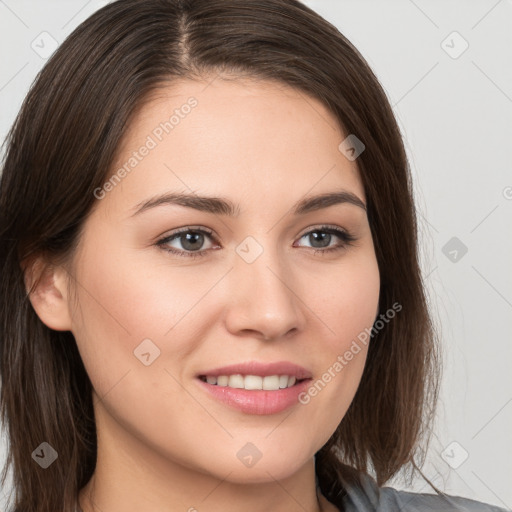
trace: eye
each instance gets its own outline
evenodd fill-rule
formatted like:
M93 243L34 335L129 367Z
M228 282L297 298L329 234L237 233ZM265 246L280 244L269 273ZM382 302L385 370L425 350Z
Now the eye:
M186 227L158 241L156 245L169 252L175 254L182 256L193 257L203 256L207 254L207 250L202 250L205 239L205 236L210 238L214 235L212 231L201 228ZM177 242L182 247L179 248L168 246L172 242Z
M204 248L205 239L213 239L213 232L205 228L186 227L172 233L156 242L157 246L168 252L179 256L194 257L205 256L209 251L219 247ZM300 237L299 240L306 238L314 245L311 246L315 254L342 250L357 239L347 231L337 227L331 226L322 226L309 231ZM336 245L331 245L331 242L337 238L340 240ZM178 244L180 247L170 245L171 243Z
M352 234L345 230L332 226L322 226L306 232L300 239L306 238L311 243L315 253L325 253L343 249L352 244L357 239ZM333 236L342 242L332 246L330 245L333 240Z

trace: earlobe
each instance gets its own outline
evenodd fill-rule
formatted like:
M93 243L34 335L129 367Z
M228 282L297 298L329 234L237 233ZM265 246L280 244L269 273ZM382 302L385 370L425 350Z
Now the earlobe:
M66 285L66 271L61 267L57 267L44 263L40 260L36 260L26 268L24 275L25 277L25 287L30 301L36 313L42 322L49 328L60 331L66 331L71 330L71 319L69 313L67 292Z

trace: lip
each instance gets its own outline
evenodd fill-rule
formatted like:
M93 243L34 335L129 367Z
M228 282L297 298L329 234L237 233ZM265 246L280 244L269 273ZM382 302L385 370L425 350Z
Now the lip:
M204 390L212 397L230 407L247 414L260 415L268 415L278 413L295 405L299 404L299 395L309 387L311 380L310 378L297 382L294 386L287 388L273 391L263 390L249 390L213 385L203 381L199 377L195 379L200 387Z
M248 414L259 415L276 414L299 403L299 394L307 389L312 378L312 372L299 365L286 361L282 361L266 363L255 361L250 361L206 370L197 374L196 380L201 387L212 397L230 407ZM203 381L199 377L227 375L236 375L234 374L263 376L282 375L294 376L297 381L292 387L272 391L266 390L249 390L213 385Z
M282 375L295 376L297 380L308 379L312 379L312 373L303 367L287 361L282 361L267 363L255 361L251 361L202 371L196 377L207 376L233 375L237 374L263 376Z

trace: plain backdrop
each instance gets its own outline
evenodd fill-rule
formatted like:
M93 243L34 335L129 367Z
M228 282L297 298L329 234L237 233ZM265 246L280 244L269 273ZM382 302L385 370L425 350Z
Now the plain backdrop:
M419 0L310 0L304 2L335 25L362 53L384 86L398 120L410 158L421 231L422 267L434 317L442 335L444 370L437 420L423 472L436 486L450 494L472 498L508 508L512 507L512 380L511 376L512 348L512 0L447 1ZM107 1L81 0L0 0L0 139L4 139L35 76L47 60L36 43L45 37L47 50L61 42L79 24ZM421 477L410 484L398 478L387 484L397 488L429 493L434 492ZM5 438L0 446L0 464L4 464ZM5 507L2 498L10 489L0 490L0 511Z

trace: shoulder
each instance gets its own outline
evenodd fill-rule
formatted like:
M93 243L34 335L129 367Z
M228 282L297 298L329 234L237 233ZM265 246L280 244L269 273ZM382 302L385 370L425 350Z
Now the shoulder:
M348 512L394 512L398 510L405 512L423 512L427 511L448 512L506 512L506 509L467 498L442 494L428 494L397 490L390 487L378 487L376 481L369 475L361 475L361 486L344 485L347 494L343 499L343 511Z

